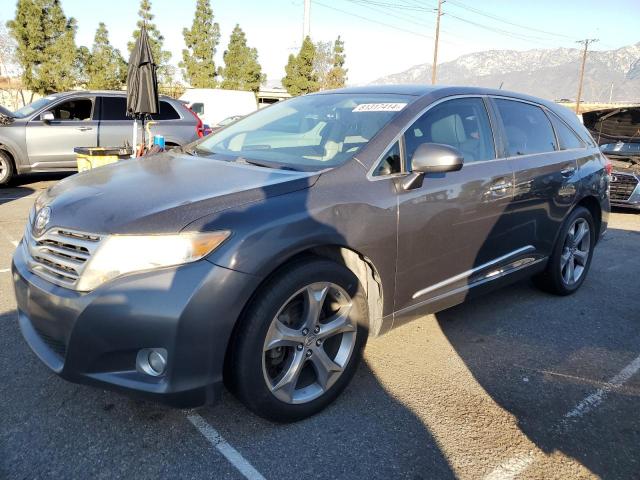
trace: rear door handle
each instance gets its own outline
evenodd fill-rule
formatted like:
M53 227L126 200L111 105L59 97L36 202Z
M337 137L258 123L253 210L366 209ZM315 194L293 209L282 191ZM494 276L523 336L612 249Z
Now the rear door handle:
M81 126L83 127L78 127L77 129L81 131L88 131L93 130L93 127Z

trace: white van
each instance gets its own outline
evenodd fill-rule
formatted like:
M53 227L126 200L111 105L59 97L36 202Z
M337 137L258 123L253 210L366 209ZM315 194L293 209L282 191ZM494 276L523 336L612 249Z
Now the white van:
M214 89L188 88L180 99L188 104L193 111L199 116L206 125L214 127L224 120L230 117L242 117L257 110L258 106L255 94L249 91Z

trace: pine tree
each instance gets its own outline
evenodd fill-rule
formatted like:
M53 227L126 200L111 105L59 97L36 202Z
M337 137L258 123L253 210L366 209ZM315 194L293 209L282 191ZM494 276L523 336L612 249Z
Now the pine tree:
M247 44L246 35L237 23L231 35L228 47L223 56L225 67L219 69L219 74L224 78L220 86L224 89L247 90L258 92L261 84L265 81L266 76L262 74L262 68L258 61L258 54L256 48L250 48Z
M126 83L127 65L119 51L110 44L108 35L108 31L104 23L100 22L96 31L90 57L87 63L86 71L87 77L87 88L94 89L119 90Z
M324 89L330 89L341 88L345 86L347 77L346 76L348 70L344 68L346 55L344 53L344 42L342 41L340 36L338 36L333 45L333 66L327 74L324 84Z
M179 65L182 70L184 79L194 88L212 88L216 86L216 69L214 61L214 57L220 36L219 24L213 22L214 16L209 0L197 0L196 10L191 29L183 28L183 34L184 40L187 48L182 51L183 60Z
M137 23L137 27L133 34L133 41L128 43L128 49L130 53L133 49L136 41L140 35L141 27L146 26L153 57L158 69L157 71L159 83L165 83L167 80L167 64L171 58L171 52L163 50L164 37L161 35L156 26L152 21L154 16L151 12L151 4L150 0L141 0L138 14L140 18Z
M74 69L77 64L75 40L76 26L75 19L66 17L58 0L18 0L15 19L6 23L12 36L17 42L17 59L23 71L22 76L22 82L24 87L42 95L71 89L76 83Z
M282 84L290 94L294 96L314 92L319 90L319 85L317 75L314 69L314 60L316 53L315 46L308 35L304 40L300 50L297 56L291 55L285 68L286 75L282 80Z

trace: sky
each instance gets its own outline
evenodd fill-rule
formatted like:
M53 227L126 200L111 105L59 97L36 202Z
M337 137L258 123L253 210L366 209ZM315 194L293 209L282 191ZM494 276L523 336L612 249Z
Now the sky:
M517 49L576 47L577 39L598 38L599 42L593 45L594 50L609 50L640 42L640 0L449 0L444 3L440 37L439 62L452 60L463 54L492 49ZM433 53L437 0L311 0L311 36L314 41L333 41L339 34L345 42L349 85L365 84L385 75L402 71L414 65L433 61ZM221 37L215 62L219 66L232 29L237 22L246 33L249 45L258 49L259 57L269 85L278 84L283 75L289 53L296 53L302 41L303 21L303 0L211 0L216 22L220 23ZM75 17L79 25L75 43L90 47L98 24L101 20L107 25L111 42L128 58L127 45L137 20L138 0L60 0L66 15ZM181 59L184 46L182 28L191 26L197 0L151 0L155 23L165 38L164 48L173 54L171 62L176 66ZM0 10L0 22L5 23L15 12L9 8ZM12 0L4 0L6 6Z

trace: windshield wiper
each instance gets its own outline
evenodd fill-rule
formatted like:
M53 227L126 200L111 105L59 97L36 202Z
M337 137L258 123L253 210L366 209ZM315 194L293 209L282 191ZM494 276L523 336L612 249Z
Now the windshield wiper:
M203 149L197 147L199 146L196 146L192 148L184 148L182 151L187 154L193 156L206 156L211 155L214 153L213 152Z
M243 157L237 157L235 161L236 163L240 163L249 164L262 167L274 169L298 171L294 168L277 163L266 162L262 162L254 160L247 159Z

